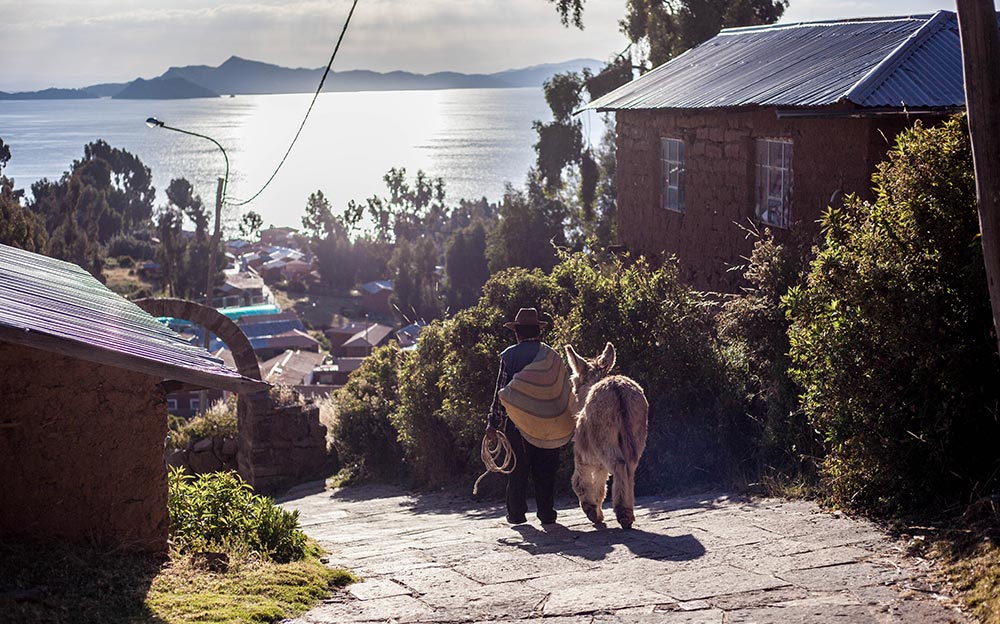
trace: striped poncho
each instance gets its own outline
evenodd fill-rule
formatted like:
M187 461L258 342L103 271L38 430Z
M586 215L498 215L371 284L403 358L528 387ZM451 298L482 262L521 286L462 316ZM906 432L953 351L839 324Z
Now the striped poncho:
M572 438L575 428L571 391L567 370L560 356L547 345L542 344L534 360L513 376L510 382L499 391L499 397L508 415L528 442L539 448L557 448L563 446Z

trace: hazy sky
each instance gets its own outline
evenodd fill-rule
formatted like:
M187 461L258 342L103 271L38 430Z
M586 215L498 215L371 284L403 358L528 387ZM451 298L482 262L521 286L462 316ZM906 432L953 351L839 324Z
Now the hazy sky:
M101 82L121 82L159 75L171 65L205 64L217 65L232 55L293 67L320 67L326 64L350 6L350 0L257 0L242 2L218 0L0 0L0 91L30 90L52 86L78 87ZM562 26L550 0L361 0L333 69L405 70L423 73L446 70L484 73L582 57L604 59L624 48L627 42L618 31L617 21L624 15L625 0L586 0L583 31ZM954 3L941 0L792 0L783 22L859 16L911 14L954 8Z

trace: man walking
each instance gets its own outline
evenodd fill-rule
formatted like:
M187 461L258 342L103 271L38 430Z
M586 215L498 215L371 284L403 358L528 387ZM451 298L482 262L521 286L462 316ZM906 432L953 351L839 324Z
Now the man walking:
M559 466L559 449L572 437L573 421L568 402L569 390L567 376L561 357L540 339L541 330L548 324L540 320L536 308L520 308L513 322L505 323L504 327L514 331L517 343L501 353L496 389L487 424L486 437L491 443L495 441L498 430L503 431L510 443L516 462L513 472L509 475L506 492L507 521L513 524L526 523L528 476L534 484L537 517L542 524L555 523L557 515L554 506L555 477Z

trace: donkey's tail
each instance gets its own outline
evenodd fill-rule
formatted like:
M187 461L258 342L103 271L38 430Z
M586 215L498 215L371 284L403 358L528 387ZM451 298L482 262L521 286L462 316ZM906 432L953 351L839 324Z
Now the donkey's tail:
M613 387L619 403L619 414L621 419L619 426L618 442L622 457L627 463L634 464L638 461L645 447L645 426L648 409L648 405L640 389L629 384L619 381Z

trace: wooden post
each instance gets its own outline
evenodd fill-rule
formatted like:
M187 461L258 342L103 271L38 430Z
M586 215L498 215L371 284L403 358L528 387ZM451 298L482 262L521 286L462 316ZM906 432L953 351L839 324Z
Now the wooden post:
M965 78L965 96L973 155L979 216L985 265L989 288L995 330L1000 350L1000 62L1000 35L993 0L956 0Z
M207 301L206 305L210 307L216 307L213 305L214 281L216 252L221 238L221 214L224 195L224 187L225 183L224 178L218 178L215 211L214 228L210 243L206 293Z

